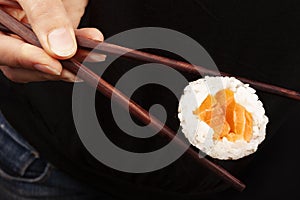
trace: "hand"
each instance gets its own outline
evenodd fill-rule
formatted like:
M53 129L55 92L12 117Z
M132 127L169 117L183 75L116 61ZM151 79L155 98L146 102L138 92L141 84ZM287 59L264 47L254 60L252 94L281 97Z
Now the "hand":
M77 46L75 38L74 30L78 25L89 0L5 0L0 0L0 4L3 9L19 20L30 23L41 44L43 49L36 47L25 42L16 36L12 35L6 35L0 32L0 69L7 78L15 82L24 83L38 81L51 80L76 81L76 78L73 74L62 68L61 63L56 59L67 59L73 57L77 51ZM96 29L90 28L86 29L76 30L79 35L99 41L103 41L103 35ZM95 55L94 60L100 61L106 58L100 55ZM20 8L17 3L21 6Z

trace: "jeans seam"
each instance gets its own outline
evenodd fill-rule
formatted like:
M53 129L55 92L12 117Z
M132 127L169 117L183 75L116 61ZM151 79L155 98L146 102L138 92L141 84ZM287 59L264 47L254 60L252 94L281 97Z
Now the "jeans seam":
M35 157L35 156L33 157L32 157L26 161L26 165L25 163L24 165L20 170L21 175L23 176L26 172L27 168L37 159L39 159Z
M32 148L29 144L25 144L27 143L19 140L21 139L18 139L12 131L13 130L14 132L14 130L8 123L3 120L1 120L0 123L0 128L10 136L13 140L23 147L28 150L33 154L35 158L38 158L39 157L39 153L36 151L35 151L33 147ZM2 115L1 112L0 115ZM11 131L10 129L11 127Z
M30 183L34 183L42 181L42 180L48 176L51 172L52 167L50 163L47 163L47 164L44 170L39 176L34 178L30 178L16 177L8 174L0 168L0 175L1 177L10 181L17 181Z

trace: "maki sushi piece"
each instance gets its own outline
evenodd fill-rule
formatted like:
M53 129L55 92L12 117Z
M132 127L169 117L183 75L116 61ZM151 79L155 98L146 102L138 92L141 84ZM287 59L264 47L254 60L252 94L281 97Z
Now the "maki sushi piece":
M178 114L182 131L191 144L198 148L204 153L214 158L225 160L229 159L232 160L238 159L251 154L255 152L261 142L265 139L266 131L266 127L268 120L262 103L256 94L256 91L247 84L245 84L233 77L206 77L189 83L185 88L179 103Z

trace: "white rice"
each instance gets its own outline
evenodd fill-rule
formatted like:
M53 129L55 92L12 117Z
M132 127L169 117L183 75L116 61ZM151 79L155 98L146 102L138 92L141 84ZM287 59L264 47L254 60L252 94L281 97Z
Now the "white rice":
M268 118L266 117L262 102L260 101L255 93L256 91L247 84L244 84L240 81L232 77L206 77L190 83L184 90L184 94L182 95L179 103L178 114L181 124L182 130L189 142L206 154L214 158L221 159L238 159L253 153L257 150L259 144L265 139L266 131L266 126L268 122ZM234 142L230 141L229 142L225 136L222 140L213 140L214 130L207 124L199 119L193 112L199 107L209 94L214 95L222 89L229 89L234 92L234 97L236 102L245 107L247 111L251 113L253 120L253 134L252 139L248 142L242 139L238 140Z

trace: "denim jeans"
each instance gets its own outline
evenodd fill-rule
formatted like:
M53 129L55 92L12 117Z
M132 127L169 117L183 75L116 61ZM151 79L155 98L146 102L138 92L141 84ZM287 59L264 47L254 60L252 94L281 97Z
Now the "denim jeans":
M40 154L31 146L13 129L0 112L0 200L7 200L52 199L54 200L59 199L67 200L104 199L112 199L109 195L93 190L86 185L75 180L71 177L57 169L38 155Z

